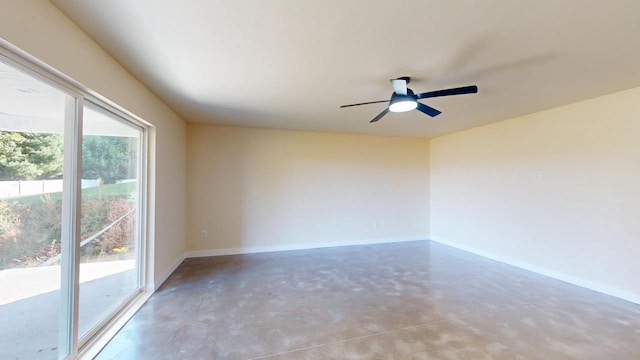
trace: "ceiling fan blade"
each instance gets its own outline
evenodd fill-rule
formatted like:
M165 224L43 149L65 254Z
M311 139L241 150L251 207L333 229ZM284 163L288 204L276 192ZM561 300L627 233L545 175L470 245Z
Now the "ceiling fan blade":
M417 105L417 110L418 110L432 117L434 117L442 113L441 112L441 111L431 107L418 102Z
M383 111L370 121L370 123L373 123L378 121L389 112L389 109L387 108L386 107Z
M401 95L407 95L407 85L408 83L407 78L399 78L397 79L391 79L390 82L391 82L393 87L396 94Z
M422 93L417 95L418 100L419 99L437 97L444 96L457 95L473 93L479 92L477 86L473 85L474 86L469 86L447 89L434 91Z
M387 102L387 103L391 100L381 100L379 101L375 101L360 103L345 105L340 106L340 108L344 108L348 107L364 105L370 104Z

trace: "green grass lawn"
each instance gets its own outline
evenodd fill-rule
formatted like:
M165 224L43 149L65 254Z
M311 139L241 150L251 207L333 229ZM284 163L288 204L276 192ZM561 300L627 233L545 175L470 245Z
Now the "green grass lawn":
M90 188L82 189L82 199L90 199L99 198L103 196L126 196L135 191L137 187L137 182L128 182L130 183L108 184ZM63 197L61 192L53 192L55 193L50 193L10 198L6 200L13 202L17 202L23 204L29 204L27 205L42 203L42 196L50 196L54 200L59 200Z

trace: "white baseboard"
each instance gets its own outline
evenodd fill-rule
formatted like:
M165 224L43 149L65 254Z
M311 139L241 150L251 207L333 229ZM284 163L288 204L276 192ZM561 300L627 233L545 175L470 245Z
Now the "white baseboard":
M305 244L294 244L278 245L262 246L235 248L216 249L189 251L186 254L186 258L244 254L281 251L299 250L321 248L347 246L375 244L425 240L429 239L427 235L420 235L418 236L383 238L365 239L356 241L342 242L311 243Z
M413 241L428 240L428 235L421 235L417 236L367 239L355 241L300 244L293 244L234 248L188 251L179 256L163 273L153 284L149 284L147 289L154 292L160 287L185 259L190 258L216 256L244 254L281 251L298 250L319 248L360 245L388 243Z
M186 258L186 253L183 253L164 271L160 277L156 279L153 284L149 284L148 289L154 292L165 282L168 278L178 267Z
M541 267L500 255L453 242L437 236L430 236L430 240L438 243L471 253L500 262L526 270L530 271L562 281L621 299L638 304L640 304L640 294L634 293L580 278L575 276L549 269Z

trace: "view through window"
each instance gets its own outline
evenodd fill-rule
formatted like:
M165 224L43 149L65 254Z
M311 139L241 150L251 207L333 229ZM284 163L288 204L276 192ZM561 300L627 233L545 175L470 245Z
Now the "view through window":
M61 245L63 170L63 148L66 94L0 63L0 323L12 326L0 326L0 358L57 358L61 276L60 262L48 262L59 257Z
M85 336L89 331L112 311L118 308L139 287L138 262L138 225L139 181L141 130L124 123L108 113L96 107L84 106L83 115L82 168L86 183L81 192L81 227L79 332Z
M0 325L0 359L50 359L63 358L73 351L141 290L142 247L142 181L144 129L115 114L13 67L0 63ZM76 203L67 199L80 196L80 222L75 222L69 207ZM76 151L70 151L74 136L82 138L81 144ZM80 156L82 160L81 174L70 167ZM77 190L70 186L73 175L82 177Z

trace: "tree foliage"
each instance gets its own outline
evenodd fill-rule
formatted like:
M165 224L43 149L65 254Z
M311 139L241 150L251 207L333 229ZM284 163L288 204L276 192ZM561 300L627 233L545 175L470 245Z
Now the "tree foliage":
M60 254L62 200L58 196L44 194L34 203L18 200L0 200L0 269L38 265ZM63 169L63 136L58 134L10 132L0 130L0 181L13 180L44 180L61 178ZM124 137L83 135L82 154L84 179L101 179L104 184L114 183L118 180L137 178L138 141L134 138ZM82 238L88 238L119 218L135 207L135 203L128 200L129 191L121 191L129 188L119 185L100 186L99 196L85 198L92 190L83 191L81 229ZM131 214L104 233L101 237L82 248L82 255L90 257L108 255L121 256L135 246L132 237L135 232L135 212ZM113 193L113 189L119 189L119 192Z
M88 179L96 179L101 178L104 184L114 183L119 180L136 178L136 161L137 151L135 138L103 136L83 136L83 178Z
M58 134L10 132L0 130L0 180L45 180L62 178L63 166L63 136ZM114 183L119 180L136 178L137 155L136 138L88 135L83 137L82 151L83 163L83 170L82 179L102 179L104 184Z
M62 177L62 160L63 141L62 136L58 134L36 133L27 133L0 131L0 180L36 180L59 179Z

